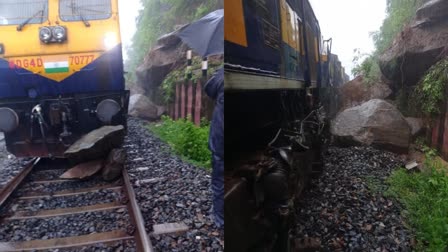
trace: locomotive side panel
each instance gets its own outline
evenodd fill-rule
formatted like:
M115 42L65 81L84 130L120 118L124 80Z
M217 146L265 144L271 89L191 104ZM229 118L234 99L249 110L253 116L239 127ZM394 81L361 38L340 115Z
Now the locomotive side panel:
M233 13L232 16L225 15L225 27L228 27L225 34L225 48L226 54L225 60L228 67L240 70L269 75L278 75L280 62L280 37L279 8L278 1L248 0L232 0L232 4L226 2L226 13ZM235 23L234 18L245 21ZM239 31L230 34L230 29ZM250 29L245 28L250 26Z

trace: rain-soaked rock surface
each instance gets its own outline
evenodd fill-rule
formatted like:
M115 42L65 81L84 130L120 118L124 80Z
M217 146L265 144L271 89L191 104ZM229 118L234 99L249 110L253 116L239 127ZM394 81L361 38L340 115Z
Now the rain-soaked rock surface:
M125 130L123 125L119 125L115 126L104 126L90 132L79 139L73 145L68 148L64 154L65 157L74 161L75 162L84 162L92 160L101 159L106 157L112 149L120 147L122 145L124 138Z
M438 61L444 58L448 55L447 45L448 39L448 19L446 13L448 9L448 2L444 0L430 0L417 11L416 16L395 38L392 44L380 57L379 63L382 73L390 82L391 87L396 90L400 88L404 85L409 86L415 85L422 77L427 70Z
M130 118L128 122L128 135L125 141L125 145L128 155L126 166L129 172L145 222L145 226L149 234L153 231L153 225L157 224L181 222L185 223L189 228L188 232L177 235L160 235L151 238L156 251L223 251L224 233L216 228L210 218L210 211L212 204L212 196L210 188L211 177L209 172L201 168L196 167L183 161L178 157L170 153L168 145L152 135L141 120Z
M337 143L344 145L360 144L370 146L374 146L400 153L407 152L409 147L411 132L410 126L401 113L395 106L383 100L378 99L374 99L360 105L345 110L339 114L331 123L331 132L335 137Z
M320 241L320 251L411 251L411 247L413 238L410 230L406 228L401 214L402 208L395 200L383 196L383 192L387 189L386 178L390 175L391 171L403 165L402 161L394 154L374 149L370 147L359 147L341 148L331 147L324 158L325 169L322 175L311 183L310 189L304 192L297 208L297 222L296 233L297 237L306 237Z

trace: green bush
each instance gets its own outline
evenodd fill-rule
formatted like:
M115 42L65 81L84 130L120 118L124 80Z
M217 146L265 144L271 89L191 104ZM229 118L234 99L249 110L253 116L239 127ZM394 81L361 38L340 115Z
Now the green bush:
M410 173L404 169L397 170L389 177L388 182L391 185L385 195L396 197L406 208L405 215L416 232L418 243L417 251L447 251L448 247L448 177L444 171L440 163L433 161L427 161L426 163L428 170L421 173Z
M436 115L440 113L441 102L445 100L445 94L446 84L448 81L448 60L445 59L439 62L430 68L427 72L423 78L421 82L417 87L414 92L414 96L417 102L419 109L425 114L429 116Z
M162 118L162 122L157 124L153 124L149 126L149 129L157 135L161 139L169 144L177 154L179 154L188 161L200 167L209 168L211 167L211 153L208 147L208 140L210 128L209 124L203 120L200 127L197 126L188 119L182 119L175 121L166 116Z

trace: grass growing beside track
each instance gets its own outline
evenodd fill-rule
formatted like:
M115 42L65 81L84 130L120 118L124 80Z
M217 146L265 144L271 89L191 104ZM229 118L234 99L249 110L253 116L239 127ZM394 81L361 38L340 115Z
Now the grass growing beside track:
M163 117L161 122L149 125L149 129L162 140L169 144L176 154L178 154L185 160L197 166L209 169L211 168L211 153L208 148L208 141L210 129L210 125L204 121L202 122L200 127L197 126L189 120L185 119L181 119L175 121L170 118L165 116Z
M418 243L417 251L447 251L448 247L448 177L446 171L446 167L443 167L439 162L429 158L426 162L426 170L420 173L411 173L403 169L395 170L387 181L390 186L385 195L394 197L400 201L404 206L406 210L404 212L405 216L416 232Z

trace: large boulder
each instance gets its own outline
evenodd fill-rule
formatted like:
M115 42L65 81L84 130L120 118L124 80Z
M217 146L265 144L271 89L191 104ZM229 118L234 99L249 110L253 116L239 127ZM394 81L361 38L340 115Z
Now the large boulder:
M383 100L378 99L374 99L360 105L345 110L338 115L332 122L331 127L331 131L335 138L336 142L345 145L362 144L382 148L399 153L403 153L407 151L409 146L410 140L411 130L406 120L397 108L391 104Z
M350 81L339 88L341 107L341 111L351 107L357 106L372 99L386 99L393 93L389 86L383 83L377 83L367 84L364 80L363 76L361 75Z
M68 148L64 155L67 158L71 160L76 163L86 162L92 160L102 159L106 157L112 149L118 148L123 144L124 140L125 133L125 129L123 125L116 126L104 126L93 131L85 135Z
M424 127L424 123L422 119L420 118L406 117L408 118L405 118L409 125L411 129L411 135L414 136L418 134L422 131Z
M420 25L429 24L442 21L447 18L448 9L448 5L445 0L432 0L428 1L419 8L416 13L416 25Z
M391 83L396 91L404 85L410 86L417 84L427 70L438 61L447 55L448 35L447 15L448 7L448 1L442 0L434 0L426 3L418 10L416 18L396 37L391 47L382 54L379 61L380 67L383 74Z
M186 56L187 46L183 44L179 37L177 37L177 31L165 35L158 39L156 44L145 57L143 63L137 69L136 73L137 77L136 90L143 90L143 94L150 98L153 103L162 104L162 102L159 88L167 75L174 69L178 68L186 63Z
M135 94L130 97L129 108L129 115L140 118L150 120L158 120L165 111L165 109L163 106L159 106L155 104L147 97L141 94Z

